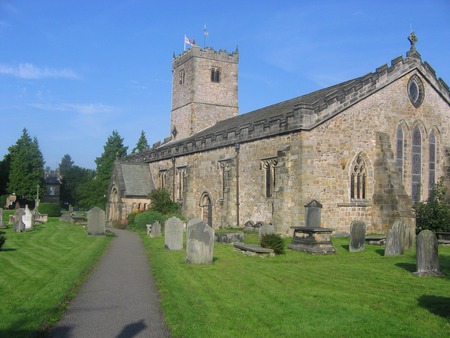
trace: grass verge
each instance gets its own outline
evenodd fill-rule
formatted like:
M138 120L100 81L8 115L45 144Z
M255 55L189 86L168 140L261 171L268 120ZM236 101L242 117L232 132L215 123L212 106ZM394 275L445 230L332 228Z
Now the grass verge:
M35 226L33 231L28 231L24 233L17 233L12 230L12 226L0 230L7 239L0 253L0 337L29 337L42 335L57 321L69 301L104 251L110 241L111 236L88 236L85 228L67 223L61 223L56 219L51 219L47 223Z
M150 238L142 235L156 281L161 293L163 312L174 337L350 337L434 337L447 336L450 330L450 247L439 247L441 270L447 274L443 277L419 277L412 274L415 270L415 251L411 250L402 256L384 257L384 247L366 246L366 251L359 253L349 253L347 238L332 239L338 250L336 255L316 256L287 249L286 254L268 258L250 257L234 252L231 245L215 244L213 265L195 265L185 264L185 251L165 251L163 238ZM257 242L256 235L245 234L247 243Z

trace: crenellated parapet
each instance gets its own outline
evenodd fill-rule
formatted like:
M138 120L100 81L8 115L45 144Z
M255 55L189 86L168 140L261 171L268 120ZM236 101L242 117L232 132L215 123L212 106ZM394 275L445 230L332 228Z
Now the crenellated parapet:
M225 50L221 49L222 50L217 51L212 48L208 47L206 48L202 48L198 45L194 45L179 55L173 58L172 64L174 69L185 62L194 57L206 58L211 60L215 60L223 62L234 63L239 63L239 53L237 49L234 52L230 53Z

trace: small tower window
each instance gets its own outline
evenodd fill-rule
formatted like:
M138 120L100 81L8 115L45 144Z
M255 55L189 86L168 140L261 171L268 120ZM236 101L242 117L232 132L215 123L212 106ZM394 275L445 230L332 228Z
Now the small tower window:
M181 69L179 73L179 84L181 85L185 83L185 70L183 69Z
M218 68L212 68L211 71L211 81L214 82L219 83L220 81L220 69Z

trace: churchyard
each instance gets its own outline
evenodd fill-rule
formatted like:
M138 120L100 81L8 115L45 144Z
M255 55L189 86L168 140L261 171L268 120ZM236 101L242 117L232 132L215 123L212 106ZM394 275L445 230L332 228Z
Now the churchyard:
M212 234L197 226L179 238L181 224L172 219L169 226L154 225L148 230L143 228L140 232L159 290L164 315L174 337L314 337L333 336L375 337L386 336L428 337L446 336L450 330L450 247L439 246L440 277L417 276L415 246L400 255L385 256L384 246L365 244L363 250L351 252L349 238L331 238L332 244L336 250L334 254L320 255L287 249L285 254L265 257L244 255L234 250L233 245L214 243L213 249L205 255L209 260L196 262L195 256L190 256L188 240L198 241L199 236L210 242ZM67 303L110 241L111 236L87 236L88 228L51 218L48 223L34 226L32 231L14 232L11 226L0 230L7 239L0 253L1 270L0 279L1 286L0 337L28 337L37 331L42 333L58 319ZM259 244L258 232L244 231L244 244ZM293 238L285 238L286 248ZM103 216L94 210L95 218Z
M113 236L87 236L86 229L79 225L59 222L57 218L50 218L48 222L40 225L35 224L32 231L15 232L11 224L5 229L0 229L0 234L7 238L0 252L0 337L33 337L35 332L42 333L57 321L68 301L74 294L111 240ZM3 220L7 225L9 216L13 211L5 211Z

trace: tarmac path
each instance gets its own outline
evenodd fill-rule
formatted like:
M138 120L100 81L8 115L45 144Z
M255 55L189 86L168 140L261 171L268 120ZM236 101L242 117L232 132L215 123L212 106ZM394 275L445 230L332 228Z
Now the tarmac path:
M169 331L164 321L160 307L157 289L153 279L147 258L141 239L137 234L125 230L108 229L116 234L109 247L69 305L58 324L49 333L49 337L56 338L107 338L170 337Z

